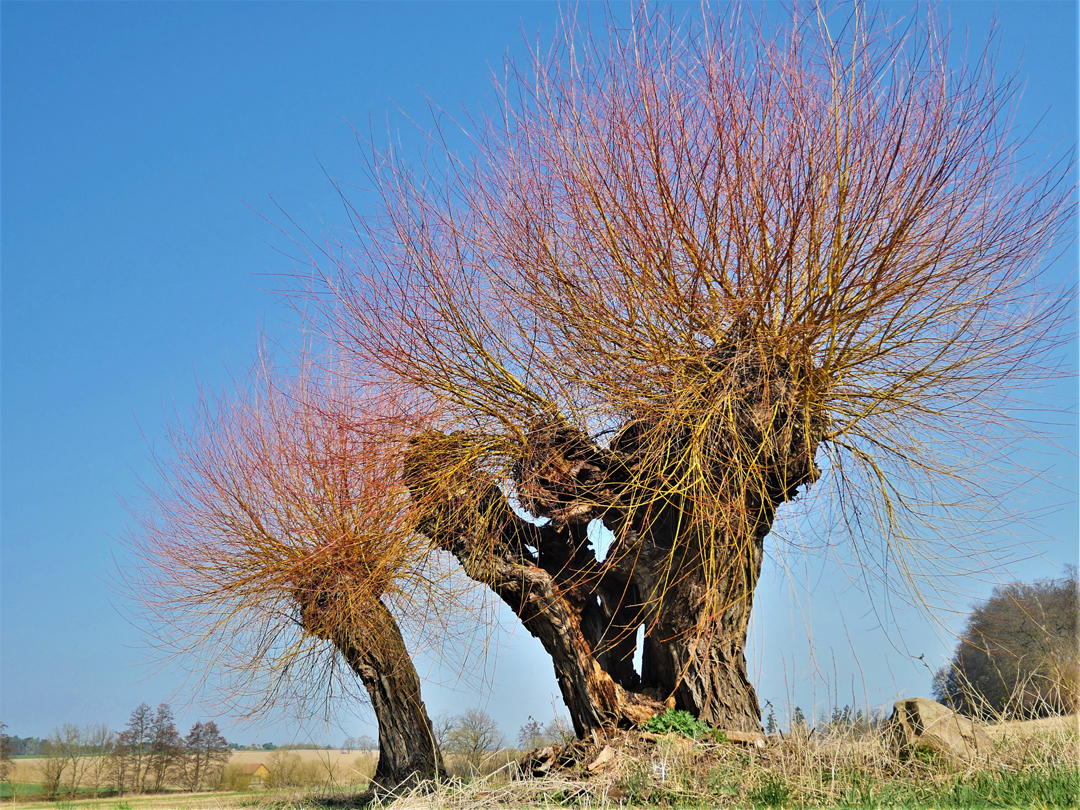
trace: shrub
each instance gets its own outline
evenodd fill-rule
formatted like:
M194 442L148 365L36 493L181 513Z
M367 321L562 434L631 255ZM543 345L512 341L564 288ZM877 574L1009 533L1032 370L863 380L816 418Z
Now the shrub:
M667 733L676 732L693 739L705 737L711 737L720 742L727 742L727 737L723 732L714 730L688 712L683 710L669 709L663 713L655 715L643 726L644 730L654 733Z
M324 763L313 761L305 761L297 754L292 752L277 750L268 758L266 766L269 772L264 784L269 788L280 788L284 787L301 788L318 786L333 780L333 768L328 770Z
M251 777L243 772L242 766L238 764L233 763L225 765L222 770L219 782L218 789L225 791L245 791L250 789Z

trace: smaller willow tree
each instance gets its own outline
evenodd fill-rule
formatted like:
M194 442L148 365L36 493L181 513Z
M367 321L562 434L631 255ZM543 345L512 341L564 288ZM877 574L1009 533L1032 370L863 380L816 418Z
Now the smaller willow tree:
M1015 90L986 56L958 67L932 13L897 27L855 5L797 11L782 24L748 20L733 3L728 14L678 23L646 6L635 6L633 24L600 39L569 19L560 45L514 76L495 115L479 122L468 161L433 137L433 157L414 173L395 150L374 153L369 168L382 203L374 214L356 211L357 237L328 253L326 314L358 385L396 390L418 410L399 436L416 528L510 606L549 654L577 732L645 720L666 702L726 729L759 729L761 715L744 656L749 617L768 538L782 551L792 534L772 532L783 505L813 487L835 540L845 538L866 575L916 586L977 548L982 516L1012 464L1005 446L1027 430L1016 417L1030 387L1046 379L1071 291L1046 285L1041 269L1070 226L1069 166L1033 167L1010 117ZM641 672L632 665L638 628L644 631ZM600 524L612 534L608 549L593 544Z
M361 681L378 721L380 753L372 787L387 792L446 775L421 694L420 683L398 623L411 625L415 638L439 644L439 620L455 602L445 577L405 518L408 496L369 427L377 421L339 381L307 364L293 376L280 373L264 362L227 397L204 396L192 419L171 425L167 451L155 459L162 483L150 491L150 503L137 514L142 526L133 543L143 562L135 583L151 632L166 654L183 663L202 662L207 680L221 682L224 693L252 714L284 701L301 713L314 697Z

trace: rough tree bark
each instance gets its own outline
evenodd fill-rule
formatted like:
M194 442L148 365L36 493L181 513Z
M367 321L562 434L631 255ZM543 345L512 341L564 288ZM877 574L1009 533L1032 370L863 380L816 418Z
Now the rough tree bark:
M379 757L371 788L376 795L393 793L446 777L442 754L435 740L430 719L421 696L421 684L395 618L379 599L357 601L351 609L364 611L364 616L356 624L364 629L363 639L359 639L346 627L338 625L326 626L326 600L333 597L333 587L307 587L296 591L305 630L334 644L367 690L378 723L379 735Z
M667 705L686 710L715 727L748 731L761 729L757 696L747 674L744 651L754 589L761 570L764 544L778 506L818 476L813 460L821 430L820 418L800 407L799 390L814 375L778 354L766 355L758 345L749 352L734 339L731 346L715 352L706 369L714 380L702 392L729 403L722 419L652 425L647 417L631 421L606 447L555 417L530 431L528 456L517 465L513 482L518 503L546 524L537 526L514 513L501 489L477 469L446 481L446 469L461 469L460 459L468 456L469 435L429 433L414 438L404 472L422 517L418 528L459 560L468 576L491 587L550 653L562 693L579 737L599 728L640 723ZM665 483L682 475L675 452L656 453L657 446L675 447L692 435L706 435L711 468L705 471L705 488L727 507L721 518L703 526L692 498L665 489ZM588 525L600 518L617 539L602 561L588 543ZM642 673L634 670L635 633L645 626Z

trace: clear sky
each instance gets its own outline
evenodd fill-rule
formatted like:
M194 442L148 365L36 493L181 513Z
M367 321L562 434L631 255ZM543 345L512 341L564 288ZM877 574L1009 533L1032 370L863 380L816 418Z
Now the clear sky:
M322 3L6 2L2 3L2 593L0 597L0 717L12 734L44 736L61 723L103 722L118 730L136 704L173 700L183 728L216 712L178 702L179 674L145 667L146 643L129 620L125 595L115 586L127 516L119 499L134 496L168 411L193 402L196 377L212 386L251 357L259 331L295 321L287 304L273 294L276 274L292 270L270 221L285 223L283 211L314 235L348 224L328 177L361 182L360 150L350 129L385 131L387 123L419 142L405 115L425 119L428 99L446 110L473 109L491 95L490 72L523 47L523 31L550 42L559 8L555 3L467 2ZM914 611L872 611L867 597L828 561L810 559L797 565L794 588L772 568L760 586L750 657L763 703L771 700L782 719L793 700L807 710L835 702L877 705L930 690L930 669L911 656L923 655L936 669L953 640ZM999 3L1001 65L1018 66L1026 85L1019 121L1035 126L1040 149L1063 154L1077 142L1077 3L1065 1ZM484 707L511 737L530 715L546 720L560 702L550 663L537 644L520 631L496 638L486 669L459 680L453 667L429 668L425 695L432 714ZM1060 575L1064 564L1077 561L1075 415L1063 417L1062 451L1044 458L1050 499L1062 505L1035 527L1052 540L1007 573L1024 580ZM217 717L230 740L341 742L343 736L374 732L373 718L359 709L303 728L277 717L245 726ZM969 25L973 42L984 40L994 5L963 1L942 7L960 36ZM973 581L955 591L958 611L989 594L990 583ZM1062 277L1076 272L1075 244L1053 271ZM1075 381L1059 389L1075 405ZM957 615L944 615L946 629L961 626ZM1065 361L1075 368L1075 345Z

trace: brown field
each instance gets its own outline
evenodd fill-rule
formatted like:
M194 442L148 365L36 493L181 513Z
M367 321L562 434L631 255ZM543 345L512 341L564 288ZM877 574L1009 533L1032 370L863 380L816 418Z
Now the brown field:
M228 765L243 765L261 763L271 768L276 758L295 756L302 763L315 768L324 782L345 786L367 783L368 776L373 772L377 753L354 750L347 753L339 749L332 750L244 751L232 752ZM13 760L12 781L26 783L38 783L42 781L40 766L44 760L40 758L26 758ZM80 781L80 788L93 787L87 774Z
M332 750L293 750L280 753L296 754L304 763L312 762L324 765L329 762L332 767L347 769L351 768L357 758L369 753L373 757L378 751L370 752L351 750L348 754L339 749ZM269 760L277 751L238 751L232 753L228 764L239 764L243 765L261 763L269 766Z
M1075 731L1080 729L1080 715L1073 714L1027 721L1016 721L985 725L984 727L995 739L1002 739L1008 736L1013 737L1029 737L1042 733Z

